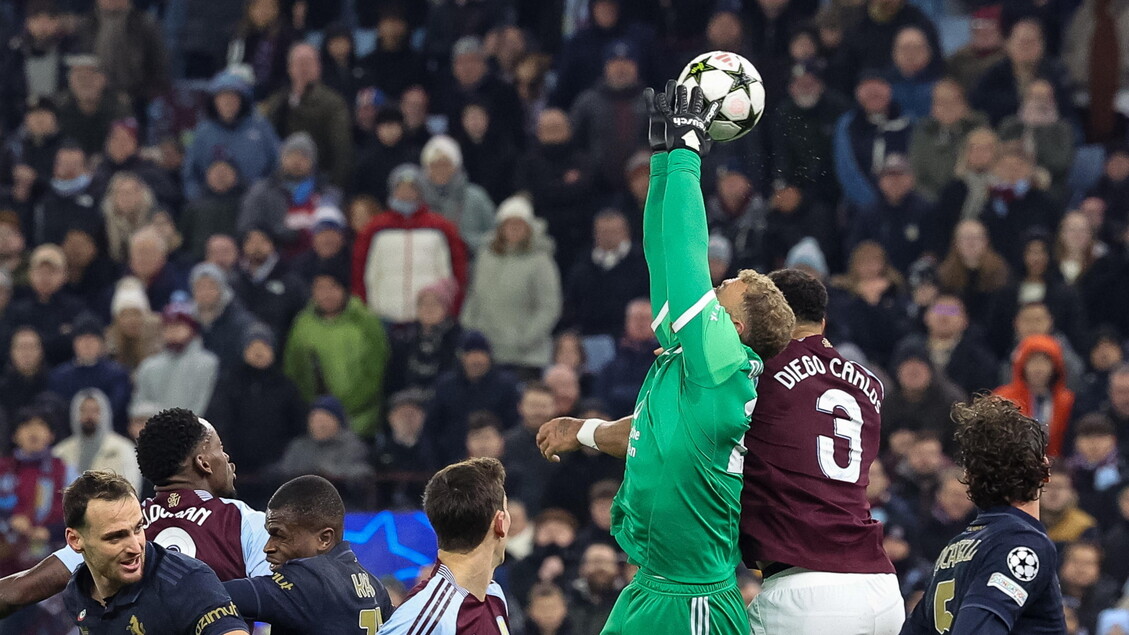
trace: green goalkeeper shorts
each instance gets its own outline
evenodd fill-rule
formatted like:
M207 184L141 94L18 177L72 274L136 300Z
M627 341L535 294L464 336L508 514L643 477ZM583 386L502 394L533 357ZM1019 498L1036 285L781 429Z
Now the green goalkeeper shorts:
M675 583L652 576L640 571L620 595L602 631L602 635L705 635L749 635L750 624L744 603L735 579L720 583L705 585L689 585Z

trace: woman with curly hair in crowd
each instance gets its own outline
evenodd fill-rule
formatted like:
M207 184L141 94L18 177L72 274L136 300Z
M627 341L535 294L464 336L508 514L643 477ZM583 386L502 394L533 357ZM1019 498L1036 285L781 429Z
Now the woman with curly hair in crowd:
M954 230L950 247L946 256L938 268L938 282L944 292L956 295L964 302L970 320L986 327L991 324L992 317L1010 277L1009 269L1002 256L991 247L986 227L979 220L967 219L959 222Z
M108 251L109 256L117 263L125 262L128 258L130 236L150 221L159 208L153 190L135 173L122 171L116 174L110 179L106 194L102 200L101 207L105 222Z
M849 297L835 314L848 334L848 338L864 352L870 362L884 367L889 360L895 344L906 331L908 297L904 278L889 262L886 251L878 242L864 241L857 245L850 255L847 273L832 279L831 285L849 292Z

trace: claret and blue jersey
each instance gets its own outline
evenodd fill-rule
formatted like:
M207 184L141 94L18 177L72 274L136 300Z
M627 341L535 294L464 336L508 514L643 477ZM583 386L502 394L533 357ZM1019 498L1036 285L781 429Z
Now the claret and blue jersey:
M903 635L947 634L956 635L993 635L1007 633L1030 635L1059 635L1065 632L1061 595L1057 574L1057 551L1039 521L1021 510L1008 506L985 509L964 531L949 542L936 561L932 582L902 631Z

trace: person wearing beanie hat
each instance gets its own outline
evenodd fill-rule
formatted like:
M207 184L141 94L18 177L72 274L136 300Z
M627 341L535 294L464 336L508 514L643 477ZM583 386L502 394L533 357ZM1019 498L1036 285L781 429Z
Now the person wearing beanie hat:
M209 167L216 158L218 150L232 164L245 183L253 183L270 176L278 161L280 141L274 127L254 109L254 97L251 84L237 73L227 69L216 75L208 85L209 100L205 110L205 117L197 123L192 135L192 142L186 151L181 172L186 200L191 202L205 193L205 183Z
M423 182L419 168L411 164L402 164L393 170L389 178L388 210L374 216L359 233L354 243L351 290L378 315L391 323L406 324L415 320L416 295L420 289L440 279L453 278L463 290L468 278L468 255L456 225L428 207L422 200Z
M784 268L798 268L806 271L818 279L826 280L830 273L826 259L817 241L811 237L804 237L789 250L785 259Z
M345 187L352 169L353 157L352 112L349 104L339 93L325 85L322 79L322 70L317 49L305 43L298 43L289 49L287 69L290 82L269 96L261 105L261 111L266 119L272 122L281 136L286 137L300 131L308 134L316 146L321 162L334 185Z
M347 282L335 268L325 267L315 272L311 289L311 300L295 319L286 342L282 365L285 372L296 384L303 399L310 401L319 394L327 391L341 399L354 432L369 439L377 432L384 391L385 370L391 353L383 323L359 298L349 296Z
M206 412L219 374L219 360L215 354L205 349L198 333L199 325L194 315L192 305L184 302L172 302L162 311L162 330L163 350L145 359L137 369L134 402L150 402L158 404L161 409L178 407L197 412Z
M481 331L494 345L494 357L498 364L516 369L519 375L534 377L551 361L552 345L552 331L560 318L563 303L560 276L553 254L553 241L546 235L544 222L534 216L532 203L524 196L516 195L504 201L499 209L493 240L479 252L461 321L465 328Z
M162 350L160 318L152 312L142 282L133 276L127 276L118 281L111 303L111 322L106 332L106 350L109 357L121 364L131 373L135 372L143 359Z
M132 383L127 370L107 356L102 322L91 313L84 313L74 320L72 329L74 358L56 368L48 374L48 388L67 402L82 389L96 388L102 391L109 399L115 431L126 434L127 410L132 390Z
M241 337L253 320L252 316L236 297L226 274L215 264L204 262L194 266L189 277L195 315L204 347L219 358L221 369L225 369L237 363L242 357Z
M319 474L336 481L343 481L346 488L352 485L360 486L362 480L372 476L373 469L368 460L368 447L352 429L345 408L339 399L331 395L322 395L312 401L307 419L306 434L290 442L273 471L282 478L292 478L306 474Z
M310 133L297 132L287 137L280 149L278 167L274 174L253 184L242 201L236 224L237 235L242 235L254 228L267 228L278 242L279 251L288 259L295 257L309 248L316 209L322 205L337 205L342 199L341 191L322 177L320 173L319 157L323 156L325 148L315 142Z
M447 135L437 135L426 143L421 154L421 163L425 177L422 182L424 200L431 209L441 214L457 226L460 235L472 253L476 253L489 239L494 225L495 205L482 187L469 181L462 163L462 154L456 141Z
M267 469L285 450L288 443L305 432L306 404L293 381L282 372L281 365L275 362L281 358L276 335L266 323L254 322L242 333L240 362L222 371L205 416L217 429L222 430L225 450L237 460L241 478L250 477L240 481L240 495L249 500L269 497L270 481L260 483Z
M315 213L315 220L313 228L312 249L293 260L289 269L309 287L315 274L324 269L335 269L335 277L345 280L347 289L352 265L347 221L341 210L333 206L321 206Z

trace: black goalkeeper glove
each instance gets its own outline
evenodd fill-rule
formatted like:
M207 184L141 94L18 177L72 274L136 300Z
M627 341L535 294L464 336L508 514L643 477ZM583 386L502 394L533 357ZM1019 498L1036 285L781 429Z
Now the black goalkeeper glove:
M712 142L707 131L710 124L721 106L717 101L707 107L700 87L694 87L689 93L685 86L679 85L676 91L675 99L672 104L666 94L656 95L655 100L655 108L662 114L665 121L666 145L669 151L681 148L690 150L702 156L708 153Z
M647 105L649 118L648 138L652 152L667 152L666 123L666 118L657 108L656 99L657 95L653 88L647 87L644 91L644 99ZM674 101L676 94L677 82L669 79L664 90L664 97L668 103Z

